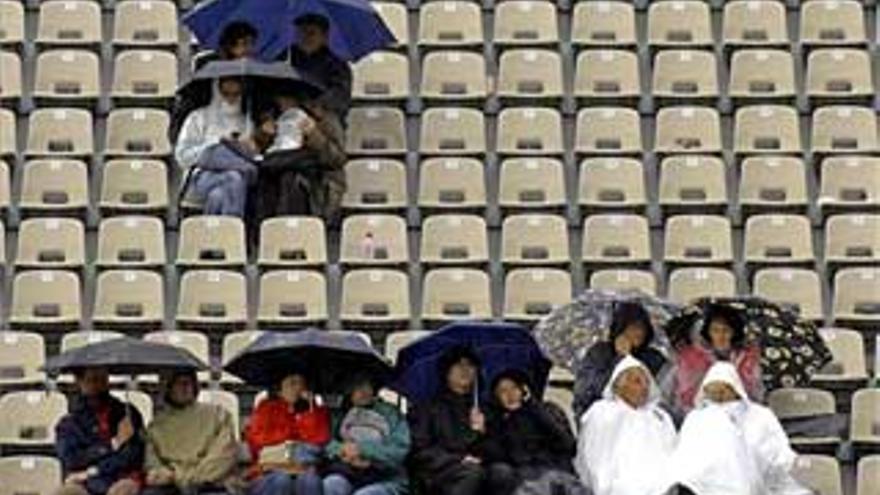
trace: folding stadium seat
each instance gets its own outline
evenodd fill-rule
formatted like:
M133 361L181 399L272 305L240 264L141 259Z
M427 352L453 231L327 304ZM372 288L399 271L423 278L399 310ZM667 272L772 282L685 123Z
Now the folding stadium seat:
M11 313L9 323L12 328L30 328L48 330L77 327L81 318L81 303L79 278L72 272L52 270L28 271L17 274L14 280Z
M728 265L732 264L734 259L732 234L730 220L723 216L699 215L681 215L669 218L666 222L665 230L664 260L667 264L678 265L715 265L719 264Z
M420 167L419 192L419 206L424 210L448 211L453 210L477 210L485 208L487 201L483 165L481 161L471 158L433 158L423 161Z
M585 103L618 102L632 106L637 105L641 94L640 77L638 56L633 52L625 50L596 50L592 49L581 52L577 58L576 71L574 83L574 95L581 101Z
M834 278L833 318L838 324L860 328L877 324L880 319L880 268L847 268L838 271Z
M99 343L123 337L123 333L114 331L92 330L78 331L67 331L61 336L60 351L62 353L67 352L81 348L85 346ZM130 377L126 376L110 375L110 382L111 386L126 386L130 381ZM64 374L58 377L58 383L70 387L75 386L75 376L68 374Z
M875 211L880 209L880 160L876 157L854 156L843 156L837 157L833 156L823 159L821 169L821 184L818 203L824 213L839 211Z
M482 45L484 40L482 19L479 5L475 3L464 1L427 2L421 6L419 25L419 46L427 48L469 47Z
M243 267L247 261L245 242L245 227L243 221L237 217L201 215L185 218L180 226L178 253L176 263L179 268L231 268L235 269Z
M326 235L323 221L317 217L281 217L264 220L260 227L258 266L263 269L272 268L288 268L314 266L323 266L327 261Z
M880 455L875 455L871 456L867 456L861 459L858 464L857 495L871 495L880 491Z
M342 224L340 262L346 266L359 265L405 265L409 259L406 225L405 220L401 217L392 215L374 214L372 215L358 215L347 217Z
M559 40L556 6L548 2L529 0L515 0L499 3L495 8L493 44L497 47L516 46L514 47L528 46L555 45Z
M611 107L595 107L579 110L577 118L577 126L575 142L575 150L578 154L585 155L642 156L643 148L639 113L634 109Z
M45 362L45 344L44 339L40 334L24 332L0 331L0 378L0 389L12 386L37 386L45 383L45 376L41 369Z
M148 268L155 269L163 267L166 261L164 226L160 220L154 217L138 216L123 216L102 220L99 226L97 256L94 262L98 268L105 269L113 268L142 269Z
M178 17L176 4L170 1L126 0L115 4L114 25L112 42L115 47L156 47L161 46L176 47L178 40Z
M482 102L487 95L488 88L486 64L485 58L480 54L462 51L440 51L428 53L424 58L422 66L421 97L430 103L465 102Z
M840 46L866 45L868 41L866 33L862 3L854 0L821 0L814 2L806 2L801 5L800 26L800 42L807 47Z
M753 291L754 295L797 310L801 317L808 320L819 321L823 320L823 307L821 281L816 271L806 269L769 268L758 271L755 277Z
M184 273L180 282L176 320L179 328L199 327L214 330L225 327L239 328L245 326L247 319L247 290L245 276L236 272L221 270L192 270Z
M155 160L120 159L105 162L102 171L102 184L99 205L103 214L119 214L146 213L162 214L167 210L169 203L168 178L165 163Z
M169 114L164 110L140 108L118 109L111 112L107 119L107 129L104 153L109 156L118 157L163 157L169 155L172 150L171 145L168 139Z
M700 156L678 155L664 158L661 163L661 173L659 185L659 204L665 215L683 212L704 212L708 211L720 213L725 210L728 202L726 178L726 165L722 159L712 156Z
M0 46L5 47L17 48L24 42L25 36L25 20L24 3L17 0L4 0L0 2Z
M734 140L734 152L739 155L758 154L764 155L771 154L800 154L802 150L798 111L795 107L771 105L752 105L738 110L735 115Z
M393 2L378 1L380 2L371 2L371 4L385 23L396 39L396 43L395 47L406 47L409 43L409 36L408 13L405 5Z
M0 108L0 157L6 157L13 158L17 155L16 114L11 110Z
M431 108L422 113L421 124L420 153L424 155L451 155L456 156L481 155L486 152L486 133L483 112L475 109L457 108Z
M652 93L658 104L681 103L714 105L719 97L719 88L715 56L710 52L695 50L664 50L655 55L653 71Z
M460 320L486 320L492 317L490 286L490 280L487 273L474 269L444 268L429 271L425 277L422 294L422 320L431 323L436 323Z
M580 206L588 212L596 210L628 210L639 211L645 208L647 200L643 167L639 160L627 158L591 158L583 161L580 166L578 193Z
M861 153L865 154L874 152L878 150L877 124L877 118L872 108L853 106L830 106L816 109L813 113L811 145L813 154L822 154L845 153L850 154Z
M786 46L789 42L786 21L786 7L780 2L765 2L749 0L738 0L725 3L724 7L723 30L723 42L726 47L737 48L776 46Z
M482 265L489 262L489 253L486 221L482 217L475 215L458 215L448 214L432 216L425 219L422 225L420 256L421 263L433 266Z
M44 105L61 103L66 104L79 104L92 105L96 103L101 91L100 80L99 57L94 53L83 50L72 50L63 49L48 51L40 54L36 59L35 78L33 96L39 104Z
M669 1L651 3L648 12L648 41L651 47L659 48L712 46L713 41L709 4L694 0L673 0Z
M858 331L838 328L822 328L819 332L832 354L832 361L811 377L813 384L819 388L833 390L849 384L856 387L860 387L866 383L868 376L865 357L864 339Z
M266 333L258 330L246 330L231 333L224 335L222 344L221 357L222 367L228 365L231 361L263 335ZM236 387L243 385L244 382L229 373L223 372L221 378L221 384L225 386Z
M830 391L807 388L784 388L771 391L767 396L768 405L780 421L803 420L825 418L836 413L836 404L834 395ZM810 452L823 452L833 454L842 439L835 435L817 437L793 434L790 439L792 446L795 450L806 450Z
M409 65L409 60L405 55L389 52L374 52L353 65L352 98L357 101L404 101L410 94Z
M868 450L875 451L880 444L880 423L878 419L880 415L880 389L862 389L854 393L852 400L850 431L850 437L857 451Z
M779 102L793 104L797 93L795 78L795 66L793 57L790 51L770 49L749 49L736 51L732 56L730 71L729 94L734 103L738 105L759 102Z
M634 47L637 43L637 37L634 5L624 2L599 1L595 2L579 2L574 5L571 39L573 45L584 47L604 47L608 46L621 47Z
M653 273L649 271L630 269L602 269L594 272L590 275L588 288L615 291L637 290L650 295L655 295L657 292L657 282Z
M53 457L33 456L15 456L11 457L0 458L0 479L4 479L4 486L0 487L0 495L14 495L22 493L37 495L51 495L56 492L62 481L62 470L60 462Z
M514 49L502 53L499 63L497 93L502 100L510 103L539 100L546 100L557 101L563 96L563 78L562 59L559 53L551 50L525 49Z
M843 495L840 467L837 459L830 455L801 455L796 460L792 469L792 474L796 480L809 489L816 493L823 495Z
M200 403L218 406L230 414L233 424L233 430L238 438L240 434L241 430L240 406L238 396L232 392L223 390L207 390L203 389L199 393L197 400Z
M19 227L17 255L15 266L20 269L34 268L51 269L68 269L79 270L85 263L85 229L83 223L79 220L60 218L36 218L22 221Z
M651 261L651 252L649 234L649 228L647 218L638 215L624 214L602 214L589 217L584 221L583 235L582 260L584 264L600 266L605 265L648 265Z
M400 271L383 269L353 270L345 274L342 281L342 293L340 305L340 319L347 324L379 324L393 326L408 324L410 317L410 303L409 280L406 274Z
M147 102L166 102L175 95L178 84L178 61L175 55L166 51L152 50L128 50L121 53L115 58L114 73L111 94L114 100L121 104L141 104Z
M204 363L210 363L210 345L208 336L203 333L195 331L188 331L172 330L170 331L159 331L148 333L143 336L143 340L153 343L163 344L186 350ZM199 372L199 381L204 383L210 380L209 372ZM155 377L151 376L144 376L139 379L148 382L155 381Z
M3 69L0 73L0 103L10 102L17 103L22 96L23 91L22 82L22 63L19 55L11 52L0 51L0 65ZM3 13L0 13L1 18Z
M0 216L2 216L4 212L8 210L11 202L11 191L9 167L4 160L0 159ZM1 258L0 261L4 261Z
M94 150L93 137L93 122L91 113L85 110L68 108L60 109L46 109L34 110L29 117L29 127L25 152L26 156L79 157L90 157Z
M669 277L667 291L667 296L671 301L681 304L688 304L695 300L706 297L732 297L737 294L736 283L736 278L733 272L727 269L717 268L691 267L677 269L673 271Z
M748 265L790 265L797 264L802 265L811 264L814 260L814 254L812 242L812 232L809 219L803 216L780 214L754 215L747 220L745 228L745 260Z
M145 392L134 390L111 390L111 395L117 399L134 407L140 414L145 425L149 425L152 421L154 414L154 405L151 396Z
M404 330L402 331L396 331L388 334L385 343L385 356L390 362L395 363L399 354L400 350L418 340L429 335L431 331L419 330Z
M872 78L871 54L867 51L855 49L822 49L810 53L807 64L806 83L806 92L812 104L852 102L870 104L875 93Z
M570 261L567 223L565 218L561 216L534 213L510 216L505 219L502 226L502 236L501 261L507 266L532 266L567 265Z
M24 168L21 197L19 205L25 215L34 214L57 216L68 214L81 216L85 213L89 202L88 187L88 172L85 164L78 160L35 160L27 163Z
M349 153L355 155L400 155L406 153L407 146L403 112L397 109L378 107L354 108L348 113L348 131L346 135L346 148Z
M257 313L257 320L259 328L288 328L299 327L310 324L323 324L328 318L327 284L324 275L318 272L301 270L279 270L264 274L260 280L259 303Z
M504 313L504 318L508 320L534 322L551 312L554 308L565 304L572 300L572 283L571 276L566 270L542 268L514 269L508 273L505 280Z
M117 328L122 327L142 329L154 329L161 328L164 317L164 290L162 276L156 272L139 270L112 270L101 273L98 277L95 292L95 308L92 319L94 326L104 328Z
M720 153L722 148L720 115L714 108L687 106L666 108L659 110L656 117L655 152L662 154L680 153L684 154L699 153L705 154Z
M806 212L808 202L805 164L801 158L780 156L779 157L753 156L742 161L739 190L739 201L745 215L775 211L790 211L802 213Z
M496 150L500 155L560 155L564 152L563 143L561 115L558 111L548 108L533 108L509 108L504 110L499 114L498 123Z
M869 215L861 214L832 215L827 221L825 228L825 261L830 267L865 264L880 264L880 215L874 214Z
M7 393L0 398L0 443L7 446L30 447L51 447L55 440L55 427L58 422L68 412L68 402L65 396L59 392L37 391L21 391Z
M98 45L102 42L101 25L101 9L99 3L91 1L67 0L61 2L57 1L40 2L38 26L35 42L39 45L66 46Z
M344 209L351 210L375 210L404 209L407 205L407 178L405 165L398 160L386 159L361 159L348 162L345 167L346 181L347 186L342 203Z
M540 209L544 210L561 209L566 206L566 196L563 164L558 159L544 158L510 158L502 161L499 183L499 206L504 210L533 210Z

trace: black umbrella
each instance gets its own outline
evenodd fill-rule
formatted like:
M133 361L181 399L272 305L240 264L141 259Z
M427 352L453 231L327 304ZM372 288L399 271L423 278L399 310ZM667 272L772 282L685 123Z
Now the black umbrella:
M313 391L320 393L340 392L353 375L364 373L371 375L377 383L382 383L390 377L391 366L362 335L354 332L308 329L295 332L266 332L227 364L224 369L250 384L265 387L274 387L285 377L293 373L305 375Z
M128 337L121 337L73 349L53 357L48 360L43 369L50 374L71 373L88 368L105 368L109 374L130 376L174 370L188 370L197 371L207 369L205 364L186 350L168 345L148 342Z
M266 63L250 59L238 59L234 60L220 60L210 62L194 74L188 83L181 87L178 91L180 97L194 101L199 101L208 104L211 98L213 89L213 81L223 78L241 78L246 81L249 94L264 96L280 91L300 95L305 99L315 98L323 92L323 87L308 75L298 71L285 62Z

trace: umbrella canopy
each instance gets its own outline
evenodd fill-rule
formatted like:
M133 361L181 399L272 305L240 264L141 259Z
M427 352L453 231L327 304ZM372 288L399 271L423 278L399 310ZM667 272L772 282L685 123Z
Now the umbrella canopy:
M541 398L551 366L550 362L544 355L531 335L524 327L513 324L473 323L453 323L402 348L398 356L395 378L391 386L412 401L419 402L431 400L442 388L446 378L440 376L440 363L447 352L456 348L468 348L480 361L480 380L485 392L494 377L505 371L518 370L527 374L534 396Z
M367 373L374 377L377 382L384 382L390 376L391 366L361 334L355 332L306 329L298 332L267 332L261 336L226 365L224 369L250 384L268 388L276 386L287 376L294 373L305 375L313 391L320 393L340 392L354 374Z
M283 88L287 91L302 95L307 99L317 97L323 92L324 88L310 76L302 74L288 64L281 62L268 63L250 59L212 61L196 72L188 82L178 90L178 94L185 98L203 101L207 104L210 100L212 94L214 81L221 78L234 77L245 79L249 85L249 93L256 94L266 91L271 91Z
M121 337L88 345L65 352L49 359L44 367L45 371L52 374L71 373L88 368L106 368L111 375L135 375L174 370L188 370L197 371L207 369L207 365L186 350L165 344L154 343L128 337Z
M573 371L578 369L578 363L595 343L607 340L615 311L620 303L636 303L645 308L656 331L651 345L667 355L671 352L669 341L661 330L670 319L680 314L684 308L679 305L654 297L637 290L615 291L592 289L583 292L571 303L557 308L538 323L534 330L535 337L543 350L556 364Z

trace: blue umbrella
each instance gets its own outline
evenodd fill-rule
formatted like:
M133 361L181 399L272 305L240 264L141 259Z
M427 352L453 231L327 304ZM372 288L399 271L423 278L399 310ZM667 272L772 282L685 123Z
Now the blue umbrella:
M480 361L480 372L479 377L484 393L494 378L503 372L513 370L524 372L529 378L533 394L540 399L546 384L551 365L529 332L523 327L515 324L471 323L453 323L407 346L400 351L393 381L390 386L413 402L423 402L432 399L443 389L445 378L440 376L440 363L446 353L453 349L467 347Z

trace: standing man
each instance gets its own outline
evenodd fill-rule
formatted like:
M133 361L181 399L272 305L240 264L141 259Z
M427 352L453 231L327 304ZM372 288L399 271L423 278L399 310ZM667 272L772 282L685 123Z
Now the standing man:
M299 35L298 43L290 48L290 62L293 67L311 77L313 81L324 87L324 93L315 101L325 109L335 114L343 123L351 104L352 73L349 64L333 53L329 47L330 23L326 17L316 14L306 14L297 18L295 22Z

